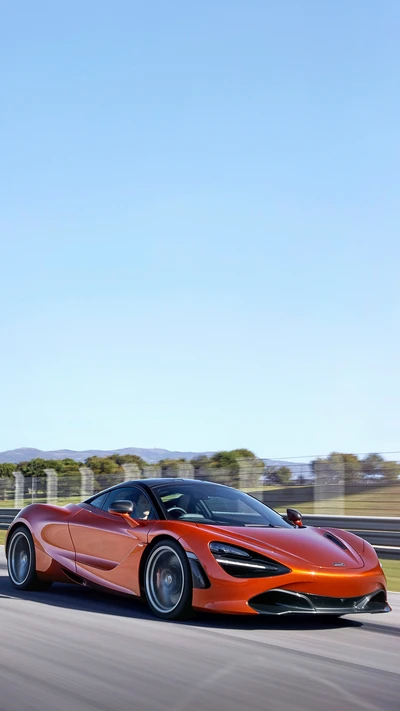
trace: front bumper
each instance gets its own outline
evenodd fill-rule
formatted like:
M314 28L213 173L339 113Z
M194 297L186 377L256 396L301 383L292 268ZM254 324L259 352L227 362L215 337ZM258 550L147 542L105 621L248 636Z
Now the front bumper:
M292 591L285 589L276 588L260 594L249 600L249 605L257 614L272 615L299 614L318 614L339 615L369 613L373 614L390 612L391 609L387 602L385 590L379 589L366 595L355 597L339 598Z

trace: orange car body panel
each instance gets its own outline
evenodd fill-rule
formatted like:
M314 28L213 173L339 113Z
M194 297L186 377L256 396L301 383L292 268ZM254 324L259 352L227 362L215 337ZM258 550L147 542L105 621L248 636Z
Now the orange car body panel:
M375 552L370 544L348 532L335 529L330 531L347 545L347 550L342 549L325 535L330 530L311 527L303 528L264 528L220 527L176 520L140 521L102 511L91 511L89 506L70 504L65 507L35 504L27 507L19 514L12 527L22 522L30 529L35 543L37 572L41 578L57 581L80 580L118 592L135 596L142 595L140 577L142 558L151 543L160 537L169 537L178 541L184 550L197 556L211 584L207 589L193 588L193 608L235 614L259 614L247 604L251 598L266 591L277 588L331 597L355 597L386 589L386 580ZM245 547L276 560L289 568L291 572L280 576L257 578L234 578L223 570L210 552L209 543L216 540ZM344 567L336 567L333 563L339 563Z
M372 546L354 535L346 532L343 538L350 545L354 538L355 546L364 551L362 556L355 550L342 550L323 536L330 530L310 527L301 529L256 528L252 529L234 528L207 526L174 522L179 541L185 549L196 554L212 584L209 589L193 589L193 607L200 609L237 614L257 614L248 604L249 599L268 590L277 588L332 597L356 597L386 588L385 576ZM224 571L209 552L209 543L215 540L224 541L233 545L246 546L259 553L267 555L290 568L292 572L279 576L248 579L234 578ZM153 528L152 535L167 535L167 529L171 522L166 520ZM334 567L333 562L345 562L345 568ZM342 531L331 531L338 538L342 538ZM321 561L325 561L325 565L320 565Z

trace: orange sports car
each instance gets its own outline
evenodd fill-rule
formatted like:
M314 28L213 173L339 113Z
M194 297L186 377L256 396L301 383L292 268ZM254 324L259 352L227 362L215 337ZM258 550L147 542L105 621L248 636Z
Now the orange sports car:
M9 575L14 586L21 590L47 587L53 582L71 582L145 599L154 614L163 619L184 619L195 609L224 613L280 615L290 613L325 614L339 616L344 614L389 612L385 577L375 551L369 543L349 532L304 526L299 513L289 508L285 518L250 495L228 487L198 480L156 478L121 483L82 502L61 507L45 504L31 504L21 511L13 522L7 534L6 551Z

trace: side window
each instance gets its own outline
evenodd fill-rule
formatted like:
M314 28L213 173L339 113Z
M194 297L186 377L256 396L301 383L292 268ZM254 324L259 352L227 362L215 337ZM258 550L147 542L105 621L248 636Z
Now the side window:
M154 520L158 518L155 512L154 508L146 494L141 489L134 487L122 487L109 492L107 499L103 504L103 507L106 511L114 501L121 500L130 500L133 504L133 511L130 518L146 520Z
M103 508L104 502L108 495L108 493L104 493L94 498L90 501L90 505L97 508Z

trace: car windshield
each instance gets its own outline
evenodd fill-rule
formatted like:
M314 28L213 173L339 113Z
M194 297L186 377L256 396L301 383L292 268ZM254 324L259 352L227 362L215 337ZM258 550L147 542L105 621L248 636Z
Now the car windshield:
M170 482L152 487L168 519L222 526L292 527L280 515L249 495L237 490L217 484L202 482L191 482L178 481Z

